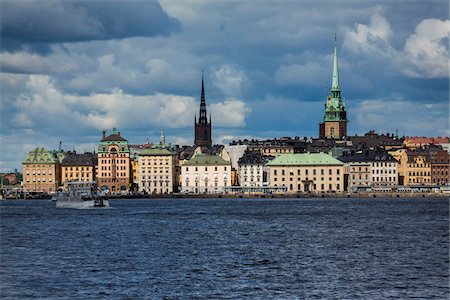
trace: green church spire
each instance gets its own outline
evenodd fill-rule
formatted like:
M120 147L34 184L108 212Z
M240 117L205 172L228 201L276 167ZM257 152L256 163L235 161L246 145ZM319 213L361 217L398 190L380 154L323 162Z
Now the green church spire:
M331 94L328 96L326 105L325 106L325 110L324 121L346 121L346 115L345 104L341 96L341 92L339 82L337 49L336 40L336 36L335 34L334 45L334 51L333 70L332 81Z
M340 91L339 82L338 63L337 53L336 40L336 34L335 34L334 53L333 71L332 84L331 91Z

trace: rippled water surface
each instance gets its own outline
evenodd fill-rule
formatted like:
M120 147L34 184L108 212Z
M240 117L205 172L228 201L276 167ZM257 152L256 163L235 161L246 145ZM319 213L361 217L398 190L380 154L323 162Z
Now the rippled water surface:
M111 209L80 210L56 209L51 201L1 201L0 296L6 299L40 298L79 299L229 299L247 298L266 299L334 298L343 299L425 298L449 299L449 201L445 199L378 199L270 199L217 199L111 200Z

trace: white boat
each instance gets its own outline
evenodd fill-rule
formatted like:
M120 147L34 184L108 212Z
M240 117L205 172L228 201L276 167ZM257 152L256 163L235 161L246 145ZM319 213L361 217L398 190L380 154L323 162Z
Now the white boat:
M77 209L96 208L102 208L109 207L109 202L103 193L99 192L98 188L97 183L93 181L87 182L69 182L67 191L60 192L53 197L52 200L56 201L56 208L73 208Z

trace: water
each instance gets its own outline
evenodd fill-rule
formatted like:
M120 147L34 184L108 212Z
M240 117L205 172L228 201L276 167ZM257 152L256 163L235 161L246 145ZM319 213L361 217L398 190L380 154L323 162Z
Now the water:
M1 201L0 296L5 299L43 298L74 299L276 299L327 298L350 299L422 298L449 299L449 201L445 199L376 199L270 199L213 199L111 200L112 209L79 210L56 209L51 201Z

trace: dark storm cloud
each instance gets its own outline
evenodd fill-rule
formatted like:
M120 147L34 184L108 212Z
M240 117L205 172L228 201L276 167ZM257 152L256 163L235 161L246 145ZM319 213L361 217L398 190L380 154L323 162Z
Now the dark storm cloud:
M167 35L179 29L179 22L165 13L158 2L154 1L56 1L52 0L36 1L16 1L9 0L1 2L1 12L0 31L2 39L1 45L3 50L12 51L22 49L32 50L38 52L43 52L49 49L49 43L73 42L95 40L102 40L142 36L149 36Z

